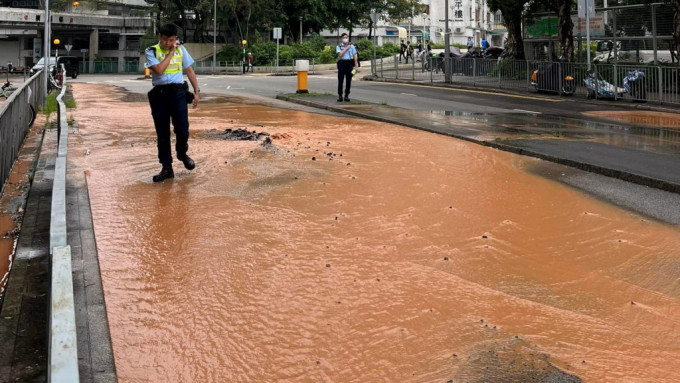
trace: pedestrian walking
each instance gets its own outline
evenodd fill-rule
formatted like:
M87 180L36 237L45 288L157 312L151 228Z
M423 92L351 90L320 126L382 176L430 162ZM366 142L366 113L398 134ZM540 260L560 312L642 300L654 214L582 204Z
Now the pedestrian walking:
M338 59L337 65L338 73L338 102L343 102L343 82L346 82L344 90L344 101L350 102L349 97L351 86L352 77L358 67L358 56L356 48L349 41L347 33L343 33L341 36L342 42L336 47L336 51Z
M401 63L403 57L405 60L406 47L406 43L405 45L404 40L401 40L400 48L400 52L399 61Z
M412 59L413 59L413 48L410 41L407 42L406 53L406 58L405 63L408 64L409 58Z
M481 47L483 51L489 48L489 44L485 37L481 41Z
M153 182L159 182L169 178L174 178L172 162L170 123L174 126L176 141L175 147L177 159L183 163L186 169L191 170L195 167L194 161L187 155L189 132L188 111L187 102L193 95L188 92L188 86L184 80L183 73L184 69L194 90L193 108L198 108L200 91L195 73L191 66L195 62L177 38L177 27L172 24L165 24L159 28L157 37L160 43L145 49L146 66L151 72L153 89L147 93L157 136L158 159L162 166L161 172L153 177Z
M253 71L253 56L251 52L249 52L248 55L247 59L248 61L248 71L252 73Z
M471 37L468 37L467 40L467 48L469 52L473 47L474 44Z

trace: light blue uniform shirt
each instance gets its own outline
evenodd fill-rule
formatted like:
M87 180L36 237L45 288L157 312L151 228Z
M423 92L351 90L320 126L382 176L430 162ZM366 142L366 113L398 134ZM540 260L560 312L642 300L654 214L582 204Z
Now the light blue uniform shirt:
M151 71L152 83L153 86L163 85L176 83L181 85L184 81L182 72L158 75ZM148 48L145 51L146 63L145 67L148 68L161 62L156 58L155 53L152 49ZM186 50L183 45L179 45L182 53L182 64L184 70L189 67L195 62Z
M341 57L340 56L339 60L353 60L353 56L358 53L357 52L356 48L354 45L350 45L350 49ZM336 48L336 54L340 53L345 47L339 44Z

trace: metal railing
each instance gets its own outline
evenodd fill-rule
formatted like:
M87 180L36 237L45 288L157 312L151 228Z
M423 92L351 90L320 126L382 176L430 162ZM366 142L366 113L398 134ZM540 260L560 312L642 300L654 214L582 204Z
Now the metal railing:
M193 67L196 73L205 74L236 74L244 72L243 62L239 61L225 62L226 61L219 62L218 61L214 67L212 60L196 62ZM275 64L254 66L254 72L263 73L287 73L295 71L295 59L289 60L281 60L280 59L278 69ZM316 59L313 58L305 60L309 60L309 73L315 73L317 66Z
M568 63L516 60L504 60L477 58L456 58L430 57L423 60L400 63L395 57L377 59L375 71L378 78L411 81L425 83L445 83L445 66L451 67L451 84L479 87L505 89L527 92L550 92L561 95L571 95L604 99L627 99L637 101L648 101L663 104L680 104L680 67L674 66L642 65L592 64L590 72L585 63ZM639 72L637 76L629 74L632 72ZM532 76L537 71L533 81Z
M43 104L46 92L43 88L43 82L44 70L33 76L19 88L10 95L0 106L0 196L4 190L5 185L25 138L29 131L37 110L39 106Z

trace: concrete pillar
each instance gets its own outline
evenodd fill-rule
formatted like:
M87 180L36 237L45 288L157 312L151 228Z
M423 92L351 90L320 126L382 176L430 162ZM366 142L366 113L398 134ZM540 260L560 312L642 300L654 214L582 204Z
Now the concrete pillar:
M126 36L124 35L120 35L119 38L118 51L117 56L118 54L118 72L120 73L125 72L125 53L127 48L126 45Z
M89 60L89 73L94 73L94 61L98 53L99 33L98 29L94 28L90 33L89 48L88 52L89 54L88 62Z

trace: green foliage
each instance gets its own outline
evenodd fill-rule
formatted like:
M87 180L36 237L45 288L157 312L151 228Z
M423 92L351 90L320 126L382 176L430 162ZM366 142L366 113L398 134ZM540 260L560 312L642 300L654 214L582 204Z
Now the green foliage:
M381 46L377 46L376 49L376 56L379 57L386 57L395 55L399 53L399 46L389 42L387 42Z
M334 49L332 48L328 50L323 50L319 56L319 62L322 64L328 64L333 63L337 61L337 56Z
M301 44L292 44L292 59L306 59L317 58L319 54L319 51L315 50L309 42L305 42Z
M323 51L326 45L327 45L326 40L317 33L315 33L305 42L307 43L311 46L313 50L319 52Z
M371 59L373 52L373 42L367 39L364 39L359 41L355 44L359 52L359 60L362 61L366 61Z
M225 45L220 53L217 54L217 61L226 61L228 62L239 61L243 59L243 53L242 49L232 45Z

